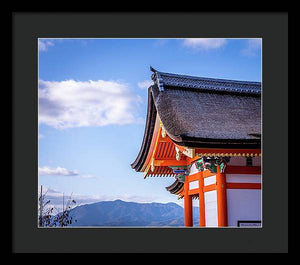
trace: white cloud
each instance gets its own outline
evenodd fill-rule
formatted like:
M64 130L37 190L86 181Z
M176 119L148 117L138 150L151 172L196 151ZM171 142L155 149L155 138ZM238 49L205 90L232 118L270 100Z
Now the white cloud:
M191 48L204 50L215 49L219 48L225 45L227 41L223 38L188 38L183 40L183 45Z
M39 39L38 42L38 47L39 51L47 51L49 46L54 46L54 45L53 41L52 41L45 39Z
M43 166L45 167L39 167L38 170L38 175L41 176L64 176L77 177L83 179L94 179L98 177L88 174L84 174L86 175L81 174L76 170L69 170L65 168L61 167L52 168L48 166Z
M40 133L38 135L38 139L40 139L44 138L44 135Z
M262 44L262 40L261 38L257 38L255 39L249 39L247 42L246 48L245 48L240 52L244 55L249 56L253 56L257 55L260 50L261 50Z
M145 80L145 81L140 82L139 81L137 85L142 89L148 89L152 84L153 86L153 82L149 80Z
M64 168L61 167L51 168L47 166L43 166L45 167L39 167L38 170L38 175L41 176L77 176L80 174L75 170L68 170Z
M104 126L114 124L121 125L135 123L141 119L136 114L136 107L141 101L140 97L131 93L127 85L116 81L106 81L102 80L94 81L82 81L68 80L59 82L39 80L39 123L43 123L58 129L62 129L75 127L92 126Z
M80 175L80 178L85 179L92 179L97 178L95 176L91 175Z

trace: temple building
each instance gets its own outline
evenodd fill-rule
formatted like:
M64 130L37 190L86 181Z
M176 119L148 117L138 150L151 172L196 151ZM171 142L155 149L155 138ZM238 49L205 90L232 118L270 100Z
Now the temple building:
M174 177L174 183L165 189L184 201L184 218L185 226L189 227L193 226L193 199L199 201L200 227L262 227L262 204L261 139L262 122L261 113L261 82L256 82L229 80L199 77L160 72L151 67L153 84L148 88L148 99L147 116L144 135L141 147L136 159L131 165L133 169L144 174L144 178L151 177Z

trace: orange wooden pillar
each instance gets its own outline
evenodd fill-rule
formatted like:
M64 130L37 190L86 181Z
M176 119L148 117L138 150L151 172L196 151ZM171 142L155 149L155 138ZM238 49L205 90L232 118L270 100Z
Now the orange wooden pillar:
M220 172L220 165L217 165L216 185L217 197L218 226L221 227L227 226L227 204L226 185L226 178L225 174Z
M205 227L205 208L204 193L203 189L204 185L203 173L201 170L199 173L198 171L199 183L199 205L200 223L200 227Z
M184 214L185 226L188 227L193 226L193 222L192 207L192 196L188 194L189 188L188 176L185 177L184 188Z

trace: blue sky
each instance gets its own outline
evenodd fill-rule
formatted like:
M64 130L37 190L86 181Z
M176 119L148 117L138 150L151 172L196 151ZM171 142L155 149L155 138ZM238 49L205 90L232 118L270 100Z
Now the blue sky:
M39 185L43 185L52 201L58 208L63 193L77 199L79 204L89 203L104 200L122 199L126 201L147 202L174 202L182 205L182 200L178 201L176 196L168 193L164 188L174 182L173 178L151 178L143 179L142 173L136 173L130 166L139 152L144 133L147 105L147 89L151 82L150 65L159 71L197 76L252 81L261 81L261 39L39 39L39 148L38 175Z

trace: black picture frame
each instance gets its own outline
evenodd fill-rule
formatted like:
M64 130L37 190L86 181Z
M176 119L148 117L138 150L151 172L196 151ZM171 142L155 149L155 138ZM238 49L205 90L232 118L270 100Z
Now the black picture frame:
M289 88L294 85L292 78L293 71L287 67L291 56L288 52L289 24L289 16L288 12L150 12L15 12L11 12L12 28L12 190L12 253L167 253L287 253L290 232L293 224L288 215L293 204L288 199L288 189L293 181L291 174L286 168L292 158L288 156L289 147L288 122L293 116L288 110ZM182 228L162 229L148 228L100 228L53 229L37 229L37 163L38 159L37 110L37 37L43 38L70 37L120 37L124 38L139 37L167 37L196 37L263 38L263 157L263 227L259 229L224 229L214 228L204 229ZM190 244L178 244L178 240Z

